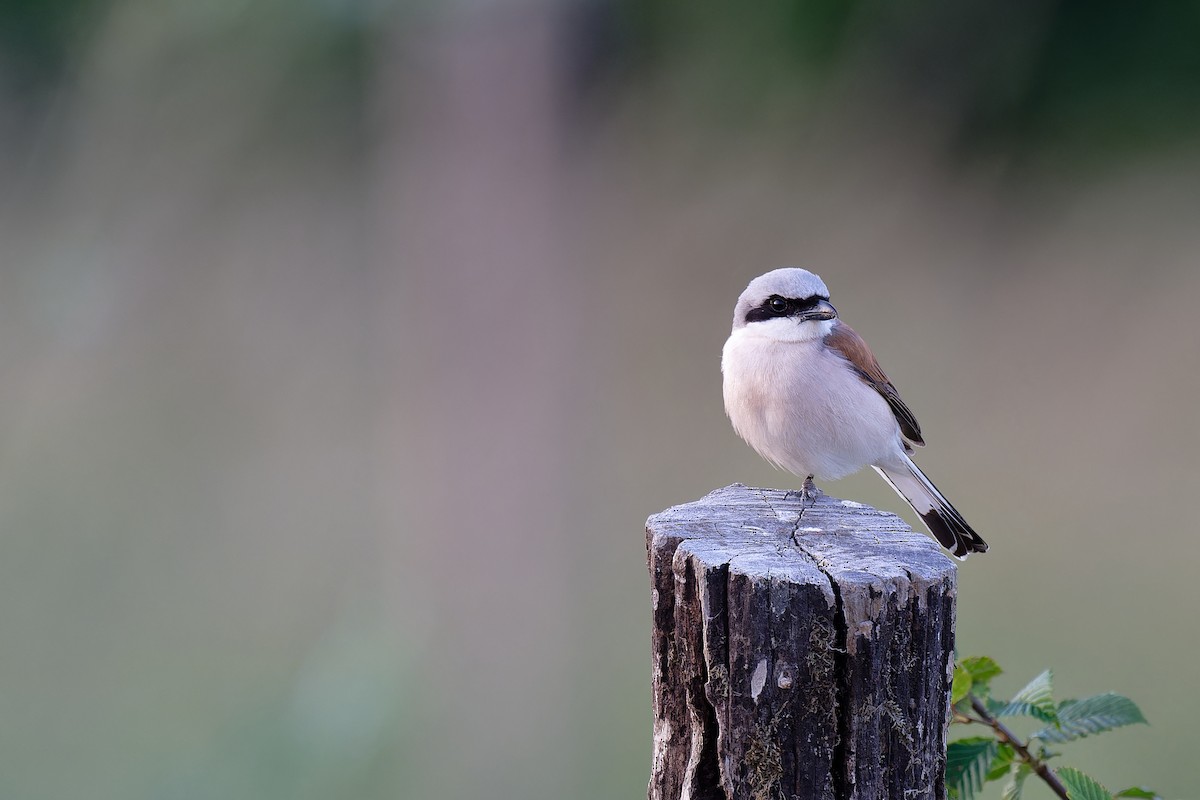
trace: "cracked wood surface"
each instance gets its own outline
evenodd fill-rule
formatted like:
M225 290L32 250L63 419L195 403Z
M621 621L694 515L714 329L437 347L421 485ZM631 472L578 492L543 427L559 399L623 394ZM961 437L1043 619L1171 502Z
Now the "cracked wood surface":
M649 800L876 800L944 797L944 765L954 633L956 567L933 540L912 530L896 516L824 495L802 511L799 493L734 485L653 516L647 521L647 548L652 583L654 732Z

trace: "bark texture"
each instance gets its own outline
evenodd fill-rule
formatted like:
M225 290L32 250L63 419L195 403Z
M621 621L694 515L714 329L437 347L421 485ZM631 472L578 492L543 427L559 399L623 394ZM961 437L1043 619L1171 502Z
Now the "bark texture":
M857 503L822 496L802 512L799 494L734 485L651 517L647 524L647 548L652 585L654 726L652 771L648 793L650 800L860 800L943 798L956 591L956 566L930 538L914 532L899 518Z

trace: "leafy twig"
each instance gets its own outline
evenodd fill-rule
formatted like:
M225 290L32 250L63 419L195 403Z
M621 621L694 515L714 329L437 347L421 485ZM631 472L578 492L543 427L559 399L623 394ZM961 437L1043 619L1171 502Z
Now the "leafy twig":
M951 693L953 723L982 725L993 735L964 738L951 742L947 750L946 787L954 800L972 800L985 783L1009 777L1002 791L1005 800L1020 800L1025 779L1035 774L1062 800L1115 800L1119 798L1160 798L1152 791L1136 785L1113 794L1093 778L1072 767L1051 768L1047 762L1059 754L1047 752L1045 744L1067 742L1132 724L1147 722L1135 704L1129 699L1113 692L1055 703L1053 696L1053 675L1048 669L1036 677L1006 702L992 697L989 682L1002 672L994 660L986 657L966 658L955 665ZM1016 716L1033 717L1045 725L1022 741L1001 719Z
M1044 761L1034 756L1028 749L1026 745L1001 722L989 712L986 706L981 699L972 694L970 696L972 709L978 714L982 723L991 727L995 732L998 740L1009 744L1023 760L1062 800L1069 800L1067 789Z

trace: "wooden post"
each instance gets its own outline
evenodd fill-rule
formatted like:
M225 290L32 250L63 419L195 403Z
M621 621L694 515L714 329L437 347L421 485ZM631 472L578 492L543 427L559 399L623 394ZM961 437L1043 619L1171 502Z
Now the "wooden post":
M823 496L802 513L799 494L734 485L651 517L647 524L647 545L653 592L654 730L649 800L904 800L945 798L944 773L954 635L956 569L934 541L912 530L897 517L857 503Z

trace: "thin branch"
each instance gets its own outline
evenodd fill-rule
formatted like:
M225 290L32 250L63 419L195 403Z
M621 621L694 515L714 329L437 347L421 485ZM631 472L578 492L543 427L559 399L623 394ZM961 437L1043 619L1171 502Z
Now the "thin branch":
M1009 744L1018 754L1049 787L1063 800L1069 800L1067 789L1045 763L1031 754L1025 744L1002 723L989 712L985 704L976 695L970 694L972 709L994 730L998 739Z

